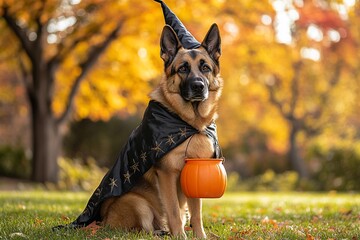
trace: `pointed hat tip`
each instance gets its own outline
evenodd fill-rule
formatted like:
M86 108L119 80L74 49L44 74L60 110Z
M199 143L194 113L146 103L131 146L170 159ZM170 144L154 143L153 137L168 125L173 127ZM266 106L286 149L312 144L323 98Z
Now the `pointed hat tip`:
M189 49L197 48L201 45L192 35L186 28L180 20L168 7L162 0L153 0L156 2L160 3L162 7L165 20L166 24L170 25L176 33L178 37L184 48Z

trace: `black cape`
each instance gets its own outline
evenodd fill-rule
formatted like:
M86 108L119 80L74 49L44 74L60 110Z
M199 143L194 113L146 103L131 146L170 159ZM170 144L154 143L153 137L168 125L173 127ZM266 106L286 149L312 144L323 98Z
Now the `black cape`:
M127 142L122 149L114 165L106 174L98 187L92 195L85 209L77 219L67 226L75 228L84 227L95 221L101 221L99 212L101 204L104 200L110 197L119 196L129 191L136 183L139 178L154 165L165 155L170 151L181 144L187 139L199 131L188 124L175 114L167 110L164 106L157 102L152 100L149 104L144 114L142 122L131 134ZM206 135L213 140L215 152L213 157L220 157L220 150L217 139L216 127L215 123L211 123L205 130Z

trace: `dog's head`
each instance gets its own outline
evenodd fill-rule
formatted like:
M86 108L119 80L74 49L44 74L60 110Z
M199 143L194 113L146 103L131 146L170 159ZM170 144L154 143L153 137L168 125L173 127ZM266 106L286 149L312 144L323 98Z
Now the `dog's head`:
M168 91L172 93L179 93L185 101L194 102L205 101L208 97L209 91L216 90L220 87L220 83L218 79L219 71L219 58L221 54L221 49L220 45L221 41L218 26L213 24L204 39L199 48L193 49L187 49L183 48L176 34L170 26L166 25L163 30L161 38L161 57L164 61L167 86Z

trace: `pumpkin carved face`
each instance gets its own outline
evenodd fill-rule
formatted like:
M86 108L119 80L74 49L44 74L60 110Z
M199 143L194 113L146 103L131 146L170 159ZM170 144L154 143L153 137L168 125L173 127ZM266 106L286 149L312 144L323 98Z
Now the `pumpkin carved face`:
M224 159L204 158L196 158L192 159L185 159L185 165L181 173L180 179L181 185L182 190L185 195L190 198L220 198L224 193L226 188L227 182L227 177L225 169L222 163Z

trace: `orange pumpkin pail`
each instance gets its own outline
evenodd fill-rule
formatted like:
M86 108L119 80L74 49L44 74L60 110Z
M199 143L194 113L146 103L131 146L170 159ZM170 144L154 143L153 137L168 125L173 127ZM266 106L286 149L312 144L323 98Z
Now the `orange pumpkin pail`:
M186 158L185 161L185 165L181 173L180 179L181 185L182 190L187 197L192 198L220 198L224 193L226 188L227 182L227 177L225 169L222 163L224 159L208 158Z

